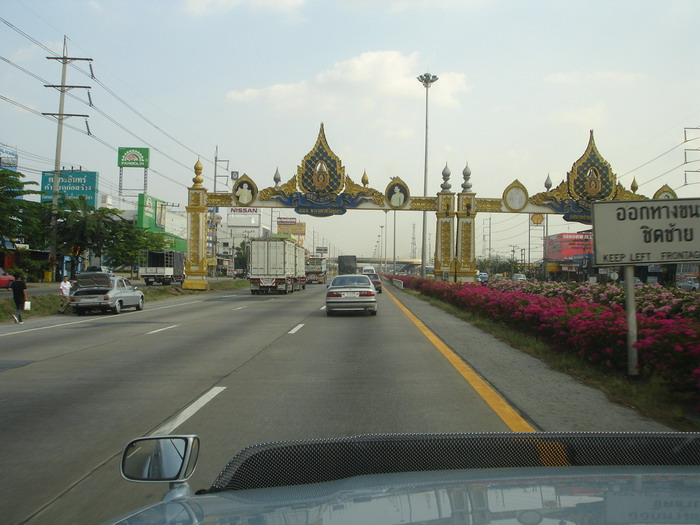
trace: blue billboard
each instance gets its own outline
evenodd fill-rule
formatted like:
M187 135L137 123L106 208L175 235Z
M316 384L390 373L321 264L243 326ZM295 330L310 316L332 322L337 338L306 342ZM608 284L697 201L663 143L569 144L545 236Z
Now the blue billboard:
M85 196L87 203L93 207L97 207L98 201L98 186L99 172L88 171L60 170L58 193L64 195L69 198L74 199L80 196ZM54 171L42 171L41 193L41 202L52 202L54 178Z

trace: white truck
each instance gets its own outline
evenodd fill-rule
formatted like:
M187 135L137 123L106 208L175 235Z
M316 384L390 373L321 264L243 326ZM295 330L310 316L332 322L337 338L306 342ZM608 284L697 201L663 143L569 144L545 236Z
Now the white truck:
M306 267L305 271L306 277L306 282L310 284L313 283L326 283L327 271L327 259L324 257L309 257L306 261Z
M304 249L291 239L281 238L258 238L250 241L248 256L248 275L252 295L273 292L287 294L305 287L304 262Z
M183 283L185 279L185 253L171 250L161 251L153 251L145 250L141 252L141 258L139 270L139 278L142 278L149 287L154 283L160 283L164 285L169 285L174 282L179 283Z

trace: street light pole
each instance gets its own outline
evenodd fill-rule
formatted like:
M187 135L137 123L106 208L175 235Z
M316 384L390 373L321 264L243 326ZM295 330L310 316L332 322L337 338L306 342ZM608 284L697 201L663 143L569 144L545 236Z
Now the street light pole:
M425 147L424 170L424 188L423 195L427 197L428 187L428 93L431 85L438 80L438 77L427 72L416 79L426 88L426 108L425 113L426 117L425 122ZM420 274L422 278L425 278L426 272L426 252L427 230L427 212L423 211L422 247L421 250L421 270Z

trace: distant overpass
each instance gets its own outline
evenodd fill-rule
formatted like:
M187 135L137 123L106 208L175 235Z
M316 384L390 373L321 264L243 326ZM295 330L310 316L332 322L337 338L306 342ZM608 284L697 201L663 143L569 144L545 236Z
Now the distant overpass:
M391 269L394 259L389 257L385 259L382 257L369 257L357 256L357 262L358 266L373 266L378 271L384 267L384 263L386 262L387 268ZM410 273L410 269L420 268L421 263L421 259L408 258L404 257L397 257L396 261L397 271L401 271L402 270ZM337 264L337 257L328 258L331 263Z

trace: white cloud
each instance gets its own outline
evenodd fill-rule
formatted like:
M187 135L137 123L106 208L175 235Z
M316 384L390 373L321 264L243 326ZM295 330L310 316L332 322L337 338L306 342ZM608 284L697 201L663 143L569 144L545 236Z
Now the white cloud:
M248 89L241 91L232 91L226 94L226 98L233 101L240 102L252 102L261 101L268 105L280 110L285 109L295 109L304 106L309 98L309 85L305 82L290 84L278 84L260 89Z
M598 71L594 72L560 72L551 74L544 77L544 82L555 84L582 84L595 82L596 83L634 83L644 81L646 76L642 74L620 71Z
M242 5L247 5L256 8L279 12L293 12L300 8L305 4L305 0L184 0L183 5L186 12L192 13L198 15L207 15L215 12L228 11Z
M280 84L263 88L228 92L227 99L237 102L247 103L260 101L280 111L290 111L314 109L322 113L331 112L357 118L361 116L369 126L383 130L384 135L397 138L412 136L416 127L409 124L415 116L415 101L425 97L425 92L417 81L418 62L419 58L416 53L405 55L397 51L370 51L337 63L317 74L313 80L287 84ZM459 107L461 95L471 90L464 73L448 72L439 74L438 87L430 88L430 104L445 107ZM406 111L409 106L413 111Z
M557 122L569 124L574 124L585 129L593 129L600 126L606 122L607 116L605 105L601 104L597 104L591 106L566 110L554 113L549 116L550 120Z

